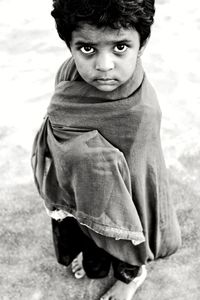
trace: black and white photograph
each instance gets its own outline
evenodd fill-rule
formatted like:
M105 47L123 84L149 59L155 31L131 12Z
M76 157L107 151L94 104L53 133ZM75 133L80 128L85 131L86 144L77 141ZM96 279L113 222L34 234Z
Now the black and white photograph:
M28 1L0 0L0 207L0 300L200 300L200 38L200 3L196 0L44 0Z

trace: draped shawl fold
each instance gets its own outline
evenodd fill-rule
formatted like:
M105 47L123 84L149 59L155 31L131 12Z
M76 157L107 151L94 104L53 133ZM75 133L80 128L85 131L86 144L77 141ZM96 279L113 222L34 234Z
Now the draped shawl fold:
M135 73L129 81L112 92L102 92L84 82L80 77L76 69L73 59L71 58L62 65L57 75L55 91L47 111L47 115L35 139L33 148L32 163L36 185L49 210L61 209L72 214L80 223L93 231L106 237L125 240L132 240L135 245L145 242L146 259L151 259L173 253L180 244L180 235L177 221L169 195L166 169L163 157L160 140L160 129L161 113L154 90L148 81L143 71L140 61L138 61Z

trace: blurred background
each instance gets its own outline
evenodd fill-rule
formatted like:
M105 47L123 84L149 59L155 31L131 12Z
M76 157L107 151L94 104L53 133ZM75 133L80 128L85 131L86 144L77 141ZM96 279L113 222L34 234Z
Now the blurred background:
M74 287L72 281L69 282L71 294L65 298L66 280L63 272L54 261L49 221L44 212L42 204L34 187L30 162L32 143L37 130L41 124L54 89L55 74L62 63L70 54L65 45L59 38L55 29L54 21L50 14L52 3L47 0L21 1L7 0L0 0L0 160L0 203L1 207L0 214L1 227L0 234L0 283L0 300L12 299L85 299L74 295ZM136 299L149 299L168 300L174 299L193 300L200 300L200 270L199 240L200 184L200 41L200 5L198 0L156 0L156 8L155 23L152 29L152 36L143 56L143 64L147 74L157 92L163 115L161 132L163 148L172 186L172 192L182 228L183 236L183 249L168 264L161 262L155 268L150 270L154 276L158 270L159 277L149 280L146 287ZM60 283L63 288L62 292L54 289L52 284L53 280ZM168 273L170 266L173 271L174 281L170 281ZM160 282L159 293L156 284L156 279ZM33 269L33 262L37 262L38 268ZM50 271L52 263L54 272Z

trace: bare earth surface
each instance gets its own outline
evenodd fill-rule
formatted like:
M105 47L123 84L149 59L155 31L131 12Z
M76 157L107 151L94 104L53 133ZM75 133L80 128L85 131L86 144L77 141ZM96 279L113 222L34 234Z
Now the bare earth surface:
M41 201L34 186L30 165L30 155L33 138L41 122L53 91L55 72L69 54L61 40L57 36L52 18L50 17L51 1L43 0L28 1L0 0L0 102L0 172L1 176L0 185L0 300L96 300L112 283L112 276L102 280L93 280L85 279L75 282L70 270L58 265L55 259L49 219L46 215ZM152 37L143 58L143 63L148 75L157 91L163 113L162 132L163 147L169 172L172 195L182 229L183 244L181 249L168 259L156 261L148 266L148 277L144 284L133 298L137 300L200 300L200 294L200 141L200 41L200 6L198 0L157 0L156 20L152 33Z

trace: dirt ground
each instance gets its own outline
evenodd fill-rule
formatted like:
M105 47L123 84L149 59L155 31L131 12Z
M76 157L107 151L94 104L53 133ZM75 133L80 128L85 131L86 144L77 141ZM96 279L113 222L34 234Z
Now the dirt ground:
M54 79L57 69L69 54L61 40L57 36L52 18L50 17L51 1L45 0L26 1L0 0L0 102L0 172L1 176L0 185L0 300L75 300L79 299L96 300L112 283L112 273L108 278L100 280L84 279L76 282L69 270L56 263L52 241L50 223L33 183L30 161L31 147L34 136L41 123L54 88ZM182 232L183 245L176 254L164 260L160 260L148 265L148 277L144 284L133 298L137 300L200 300L200 294L200 169L200 92L199 88L200 78L200 8L198 0L185 1L156 0L156 19L152 32L152 36L143 58L143 63L149 78L157 91L163 114L162 128L161 132L166 162L168 168L172 196L177 212Z

